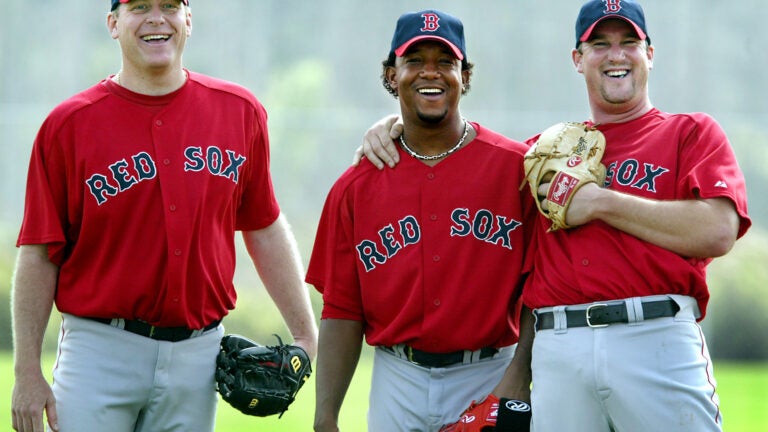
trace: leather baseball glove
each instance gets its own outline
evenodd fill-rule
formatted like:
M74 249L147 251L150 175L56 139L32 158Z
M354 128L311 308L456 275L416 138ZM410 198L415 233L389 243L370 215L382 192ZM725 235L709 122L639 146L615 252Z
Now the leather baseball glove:
M457 422L442 427L438 432L488 432L495 431L497 420L499 404L499 398L490 393L482 402L478 403L474 400L467 409L462 414Z
M481 403L473 401L456 422L442 427L438 432L530 432L531 408L528 403L518 400L503 398L501 399L490 393Z
M221 350L217 357L215 377L218 391L230 405L247 415L261 416L282 415L294 400L297 393L311 374L310 360L307 354L301 347L284 344L277 334L278 346L262 346L240 335L227 335L222 338L220 345Z
M563 122L552 126L542 132L537 141L526 153L524 163L526 179L536 200L539 211L552 222L549 232L564 228L571 228L566 223L566 214L572 198L578 189L589 183L597 183L601 188L605 180L606 168L601 162L606 144L603 134L598 130L583 123ZM547 196L543 197L538 194L539 184L551 182ZM545 197L548 202L547 210L542 209L541 202Z

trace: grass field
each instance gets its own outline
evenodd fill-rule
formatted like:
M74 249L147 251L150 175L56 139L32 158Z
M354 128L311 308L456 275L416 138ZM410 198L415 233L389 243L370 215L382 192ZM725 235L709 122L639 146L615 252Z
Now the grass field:
M718 381L718 388L724 419L724 432L768 432L768 363L754 364L744 364L715 362L715 371ZM245 430L257 432L303 432L312 430L314 395L314 380L310 379L306 386L302 389L296 401L280 420L276 417L266 418L253 418L241 414L224 403L220 403L216 426L216 432L241 431ZM361 361L342 410L340 429L345 432L359 432L365 430L365 415L367 408L367 397L371 367L371 356L364 355ZM11 430L10 403L12 380L12 365L10 353L0 354L0 406L0 431ZM50 370L52 358L46 364L46 370Z

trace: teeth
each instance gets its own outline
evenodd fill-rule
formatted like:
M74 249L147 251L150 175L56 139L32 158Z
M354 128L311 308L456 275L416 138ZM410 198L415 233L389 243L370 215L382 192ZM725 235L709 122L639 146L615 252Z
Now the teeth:
M611 77L622 77L627 75L629 73L625 70L621 70L623 71L610 71L606 72L607 75Z
M421 94L438 94L442 93L442 90L438 89L430 88L426 88L424 89L420 89L417 91Z
M168 38L168 36L164 35L148 35L141 38L146 41L157 40L167 40Z

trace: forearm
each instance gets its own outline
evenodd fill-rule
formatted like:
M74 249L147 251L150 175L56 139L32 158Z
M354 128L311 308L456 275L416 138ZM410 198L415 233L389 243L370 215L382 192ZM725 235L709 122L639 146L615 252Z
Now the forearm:
M41 357L42 343L53 305L58 269L48 258L46 245L30 245L19 248L13 280L11 302L14 349L14 365L16 376L28 373L41 374Z
M282 214L272 225L261 230L244 232L243 236L250 256L268 293L275 303L296 343L307 351L311 359L317 354L317 327L307 288L303 281L303 267L296 243Z
M520 320L520 335L513 359L508 366L502 379L491 393L500 398L506 398L520 400L530 403L530 398L532 375L531 370L532 348L534 333L534 317L530 309L523 307Z
M331 319L323 319L320 325L319 348L317 365L316 386L315 431L335 430L338 426L338 418L342 404L358 363L363 342L363 328L362 323L358 321Z
M576 214L580 211L590 213L590 219L599 219L620 230L646 241L684 256L695 257L715 257L723 255L728 252L736 241L740 219L731 201L725 198L665 201L653 200L587 185L582 189L586 193L581 196L581 189L574 199L581 198L577 203Z

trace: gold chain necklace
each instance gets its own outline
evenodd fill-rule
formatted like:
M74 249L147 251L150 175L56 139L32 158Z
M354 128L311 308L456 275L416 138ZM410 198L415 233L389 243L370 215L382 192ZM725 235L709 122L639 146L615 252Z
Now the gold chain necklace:
M413 150L408 146L404 137L404 133L400 135L399 139L402 146L407 153L413 157L420 160L433 160L440 159L447 156L451 154L460 148L464 142L468 134L469 130L469 126L467 121L463 118L464 124L464 131L462 136L454 147L442 153L435 155L422 155L418 153Z

